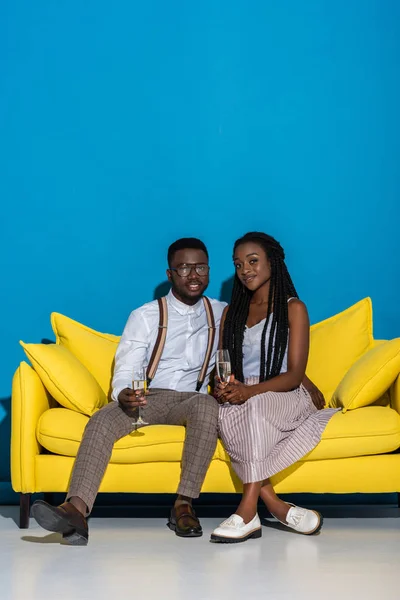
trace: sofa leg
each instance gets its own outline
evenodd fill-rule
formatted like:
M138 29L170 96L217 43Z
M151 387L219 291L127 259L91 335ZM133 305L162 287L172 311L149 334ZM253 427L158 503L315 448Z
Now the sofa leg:
M398 508L400 508L400 493L397 493L397 500Z
M20 493L20 520L19 525L20 529L25 529L29 528L30 505L31 494L24 494Z

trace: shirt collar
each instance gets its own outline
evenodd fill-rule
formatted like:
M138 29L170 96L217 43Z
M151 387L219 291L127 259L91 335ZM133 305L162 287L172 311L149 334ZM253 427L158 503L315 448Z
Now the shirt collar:
M195 314L198 316L202 313L204 309L203 300L201 299L194 305L190 306L178 300L174 295L171 288L167 296L167 301L180 315L184 316L190 314Z

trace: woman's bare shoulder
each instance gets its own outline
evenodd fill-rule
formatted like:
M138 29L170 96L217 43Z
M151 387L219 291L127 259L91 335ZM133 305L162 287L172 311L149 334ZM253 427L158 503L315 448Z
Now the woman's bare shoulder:
M304 302L297 298L292 298L288 303L288 310L289 320L296 319L304 317L308 317L308 313L307 308Z

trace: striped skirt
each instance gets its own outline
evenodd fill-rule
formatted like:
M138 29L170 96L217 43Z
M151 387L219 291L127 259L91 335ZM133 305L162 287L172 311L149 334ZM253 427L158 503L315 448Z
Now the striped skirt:
M317 410L305 388L302 386L290 392L268 392L254 396L242 405L222 404L219 410L219 433L224 446L230 457L233 468L243 483L259 482L270 477L295 463L313 449L319 442L326 425L337 409L329 409ZM249 385L257 383L258 378L252 378L245 381Z

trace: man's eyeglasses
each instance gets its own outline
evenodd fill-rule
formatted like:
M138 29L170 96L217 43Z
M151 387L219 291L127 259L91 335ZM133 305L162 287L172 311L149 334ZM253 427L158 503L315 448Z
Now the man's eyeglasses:
M210 269L209 265L203 264L189 264L176 268L170 268L171 271L175 271L180 277L188 277L192 271L194 269L197 274L201 277L208 275Z

